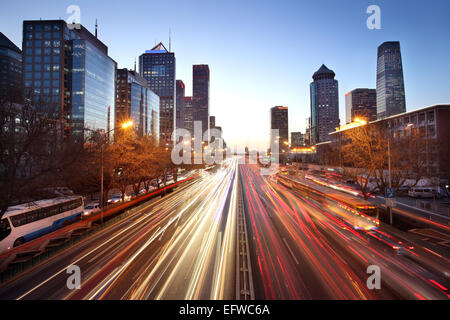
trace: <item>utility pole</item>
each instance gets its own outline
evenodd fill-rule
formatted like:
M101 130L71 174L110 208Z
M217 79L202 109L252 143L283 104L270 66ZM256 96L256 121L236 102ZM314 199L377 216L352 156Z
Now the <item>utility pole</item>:
M390 143L390 138L388 135L388 171L389 189L393 188L392 187L391 174L391 162ZM393 223L393 214L391 206L392 204L390 197L388 200L388 204L387 208L390 221L390 225L394 224Z

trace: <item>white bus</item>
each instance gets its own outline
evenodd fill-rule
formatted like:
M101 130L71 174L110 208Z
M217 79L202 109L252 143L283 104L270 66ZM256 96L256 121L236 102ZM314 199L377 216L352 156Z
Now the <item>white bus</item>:
M3 216L0 221L0 253L46 234L62 227L76 220L83 213L84 205L84 199L79 196L65 196L52 199L41 200L9 207Z

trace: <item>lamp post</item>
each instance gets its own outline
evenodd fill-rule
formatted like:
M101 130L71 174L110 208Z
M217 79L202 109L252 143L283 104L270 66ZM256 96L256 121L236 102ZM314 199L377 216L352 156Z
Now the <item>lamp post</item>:
M101 145L101 168L100 189L100 199L101 219L101 224L103 224L103 218L104 198L104 144L107 142L103 142ZM121 126L122 129L126 129L132 127L133 123L132 121L128 121L124 123ZM104 133L105 140L111 132L115 130L117 128L114 128ZM87 129L85 130L92 131L96 132L95 131L91 129Z

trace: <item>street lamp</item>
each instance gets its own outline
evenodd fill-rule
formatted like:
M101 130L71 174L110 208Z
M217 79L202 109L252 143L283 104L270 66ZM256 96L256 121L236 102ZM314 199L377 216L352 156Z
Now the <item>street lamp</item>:
M102 143L101 146L101 182L100 199L101 219L101 224L103 224L103 214L104 200L103 196L104 190L104 143ZM122 129L127 129L132 127L133 123L132 121L128 121L124 123L121 126ZM110 133L116 129L117 128L114 128L105 133L105 138Z

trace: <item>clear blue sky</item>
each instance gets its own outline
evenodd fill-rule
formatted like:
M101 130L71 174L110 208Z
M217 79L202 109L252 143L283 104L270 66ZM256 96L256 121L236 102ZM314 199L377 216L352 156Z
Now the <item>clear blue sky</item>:
M264 143L269 139L269 109L276 105L289 106L289 131L305 131L305 120L310 114L309 84L312 75L323 63L335 71L339 86L341 121L345 121L345 93L357 87L376 88L376 60L377 46L385 41L400 41L403 58L407 111L435 103L450 102L450 0L413 1L409 0L371 1L331 0L301 1L229 0L225 1L199 0L91 1L62 0L46 1L18 1L1 1L0 30L21 48L22 21L26 19L67 19L66 8L73 3L81 7L81 23L93 32L96 18L99 22L99 37L109 48L110 56L118 62L119 67L132 68L136 57L159 41L168 42L169 27L172 31L172 48L177 58L177 78L185 82L188 96L192 92L192 64L209 64L211 72L210 99L210 114L216 116L216 122L223 127L227 142ZM373 3L381 7L382 30L368 30L366 8Z

